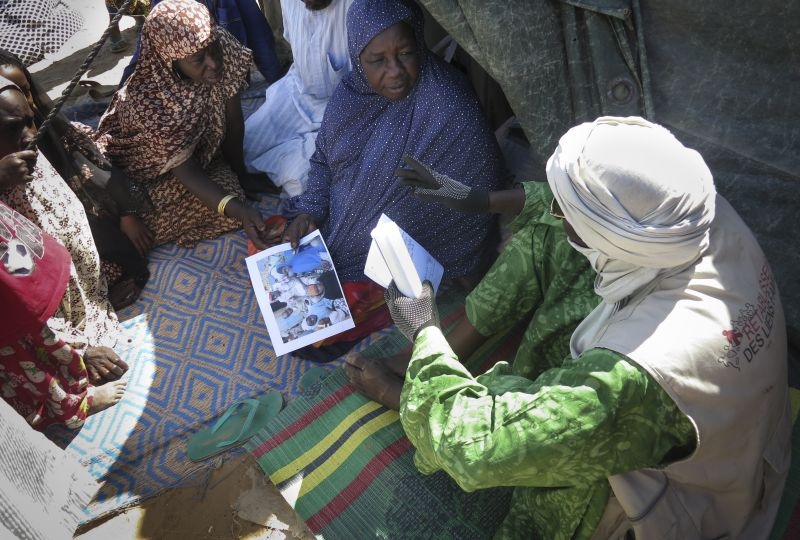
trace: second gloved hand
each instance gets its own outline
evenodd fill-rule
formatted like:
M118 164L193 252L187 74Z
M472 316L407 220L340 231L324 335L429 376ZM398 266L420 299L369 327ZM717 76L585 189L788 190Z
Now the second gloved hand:
M433 326L439 327L439 317L431 284L427 280L423 284L423 291L420 298L411 298L401 295L394 282L391 283L384 296L391 315L395 323L403 334L413 343L418 332L424 327Z
M489 195L487 191L477 190L447 176L430 169L409 155L404 155L403 159L408 166L396 169L395 174L399 177L402 184L413 188L414 195L424 200L436 202L462 212L473 213L487 212L489 205Z

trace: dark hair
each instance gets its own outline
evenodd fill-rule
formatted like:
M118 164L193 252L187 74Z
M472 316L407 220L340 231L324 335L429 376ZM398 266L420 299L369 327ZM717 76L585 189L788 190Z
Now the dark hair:
M34 105L34 122L38 130L51 110L52 103L48 96L35 82L30 72L17 55L0 47L0 66L11 66L19 69L24 75L29 85ZM38 142L38 148L63 179L67 179L77 172L76 167L64 149L62 142L56 131L54 122Z
M0 48L0 65L12 65L21 69L26 73L26 77L30 78L28 71L24 64L18 56L12 52L4 49Z
M28 83L35 108L34 112L34 122L38 130L42 124L52 108L52 103L47 95L34 80L32 75L20 58L10 51L0 48L0 66L10 66L18 68L24 75ZM67 157L61 148L62 144L52 127L40 140L38 144L39 149L62 177L66 178L72 174L74 167L71 166Z
M30 87L34 103L38 110L34 112L36 117L35 120L38 127L44 119L50 110L52 103L45 93L41 90L34 80L30 72L20 58L14 53L4 49L0 48L0 66L12 66L18 68L24 75Z

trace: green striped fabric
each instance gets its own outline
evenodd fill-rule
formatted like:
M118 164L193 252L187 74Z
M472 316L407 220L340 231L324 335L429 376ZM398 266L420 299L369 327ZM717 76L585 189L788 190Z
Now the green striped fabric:
M313 531L327 538L396 537L402 531L403 538L490 538L507 512L509 489L496 489L465 493L444 472L424 477L413 466L413 448L404 434L397 414L362 396L348 382L343 369L336 369L324 381L290 403L274 422L248 442L246 446L272 481Z
M511 490L507 488L464 492L443 472L424 477L413 465L413 448L403 432L398 414L362 396L348 382L343 369L336 369L319 384L291 402L272 423L245 444L266 474L315 533L325 538L491 538L507 512ZM451 329L463 315L463 291L450 291L438 300L443 328ZM361 353L379 357L409 348L409 343L394 329ZM516 347L499 337L471 358L475 366L488 365Z

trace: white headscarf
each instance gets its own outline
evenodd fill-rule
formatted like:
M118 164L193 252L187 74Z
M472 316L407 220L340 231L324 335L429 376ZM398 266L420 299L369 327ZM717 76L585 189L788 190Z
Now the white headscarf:
M567 220L589 249L577 248L589 258L597 274L595 290L609 305L618 302L668 274L672 274L697 260L708 243L709 228L714 216L715 189L711 173L700 155L684 146L666 129L638 117L603 117L573 128L565 134L547 164L548 182Z

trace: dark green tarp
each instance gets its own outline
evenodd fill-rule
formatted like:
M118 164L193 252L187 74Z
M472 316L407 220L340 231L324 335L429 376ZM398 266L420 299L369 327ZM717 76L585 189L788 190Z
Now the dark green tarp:
M603 115L641 115L670 129L681 141L702 153L713 172L719 191L729 199L758 237L771 262L780 287L795 359L800 349L800 240L800 2L783 0L746 1L689 1L603 0L580 1L514 0L490 2L475 0L420 0L421 4L500 85L531 142L534 159L544 178L544 164L561 136L570 126Z

